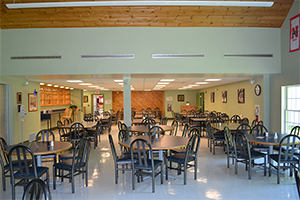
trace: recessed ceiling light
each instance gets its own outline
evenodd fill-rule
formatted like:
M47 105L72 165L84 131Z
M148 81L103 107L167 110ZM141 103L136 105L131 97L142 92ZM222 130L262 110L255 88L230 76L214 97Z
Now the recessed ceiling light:
M165 87L167 85L155 85L155 87Z
M123 80L114 80L114 82L123 82Z
M180 90L187 89L185 88L177 88Z
M69 89L69 87L65 87L65 89Z
M79 85L92 85L92 83L79 83Z
M198 85L187 85L190 87L196 87L200 85Z
M75 82L73 83L80 82L84 82L80 80L66 80L66 82Z
M156 84L160 85L169 84L169 82L159 82Z
M70 90L74 90L74 88L70 88Z
M202 84L208 84L208 82L198 82L194 83L199 85Z
M159 80L162 81L163 83L163 81L167 82L171 82L175 80L176 79L163 79Z
M87 91L85 88L83 91Z
M119 85L123 85L123 83L118 83Z
M60 86L60 88L64 88L64 86Z
M207 79L204 81L221 81L223 79Z
M193 88L190 86L184 86L181 88Z
M45 85L45 83L40 83L40 85Z
M52 84L47 84L47 86L52 86Z
M95 88L100 86L90 85L92 86L87 86L90 87L94 87Z
M58 85L54 85L54 87L60 87Z

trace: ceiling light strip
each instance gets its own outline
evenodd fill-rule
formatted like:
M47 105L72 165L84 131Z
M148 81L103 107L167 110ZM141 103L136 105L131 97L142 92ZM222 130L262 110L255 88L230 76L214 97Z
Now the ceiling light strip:
M206 56L203 54L152 54L152 58L202 58Z
M224 57L261 57L268 58L273 57L273 54L224 54Z
M85 1L81 2L79 1L77 2L53 2L31 3L19 3L5 4L9 9L30 8L42 8L65 7L86 7L107 6L220 6L243 7L271 7L275 2L259 1Z
M100 58L98 59L105 58L134 58L135 55L133 54L100 54L98 55L81 55L81 58Z

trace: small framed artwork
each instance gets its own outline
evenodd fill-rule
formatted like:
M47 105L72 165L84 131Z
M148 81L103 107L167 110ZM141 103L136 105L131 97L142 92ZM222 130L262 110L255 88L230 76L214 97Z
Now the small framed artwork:
M215 93L213 92L211 92L211 102L214 103L215 101Z
M298 51L300 48L300 42L298 29L300 24L300 14L297 15L290 19L290 47L289 52L291 52Z
M222 91L222 103L227 103L227 91Z
M34 93L29 93L28 96L28 112L38 111L36 110L38 110L37 99L37 95L34 95Z
M183 102L184 100L184 95L178 95L178 102Z
M245 103L245 89L243 88L241 89L239 89L237 90L238 94L238 103Z
M22 93L21 92L17 92L17 104L21 104L22 102Z
M83 96L83 103L88 103L88 96Z

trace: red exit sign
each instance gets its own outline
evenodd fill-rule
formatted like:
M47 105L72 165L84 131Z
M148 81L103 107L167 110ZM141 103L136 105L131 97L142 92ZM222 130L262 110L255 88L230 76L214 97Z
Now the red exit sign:
M99 94L99 91L95 91L95 94Z

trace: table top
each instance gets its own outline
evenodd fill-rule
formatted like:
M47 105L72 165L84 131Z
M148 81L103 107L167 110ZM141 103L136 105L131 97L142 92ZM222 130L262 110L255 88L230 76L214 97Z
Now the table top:
M92 121L94 122L90 121L82 121L84 122L80 122L84 127L85 128L91 128L97 125L97 121ZM61 127L64 128L71 128L72 125L73 124L77 122L73 122L72 124L67 124Z
M152 147L153 150L165 150L179 148L186 147L186 146L188 143L189 138L176 136L166 135L160 135L160 137L158 138L153 138L152 140L151 136L145 135L142 135L138 136L132 136L127 138L120 141L119 140L119 144L125 147L130 148L130 145L132 141L139 138L144 139L150 143Z
M48 146L48 142L43 142L39 141L37 142L31 142L23 143L22 145L29 147L35 156L41 155L45 155L50 154L57 153L70 149L72 146L73 145L69 142L58 141L54 141L54 146L50 146L50 141ZM8 154L10 149L17 145L10 145L12 146L9 146L3 151ZM49 149L48 147L49 145Z
M207 120L207 118L190 118L191 121L200 122L206 122Z
M132 124L142 124L143 119L133 119L132 122ZM160 120L158 119L154 119L156 118L152 119L157 123L160 123Z
M221 123L221 125L218 123L211 123L211 125L214 129L221 130L225 130L223 129L227 126L231 131L237 130L238 126L242 124L238 123L224 122L226 123Z
M277 133L277 138L274 138L275 133L268 133L268 136L267 136L260 134L248 134L247 137L248 141L251 143L266 145L279 146L280 141L283 137L287 135L288 134L283 134Z
M149 128L148 126L140 125L135 125L137 126L132 126L128 127L128 131L131 132L145 133L149 132ZM165 131L170 131L174 129L174 127L166 125L160 125L161 128Z

